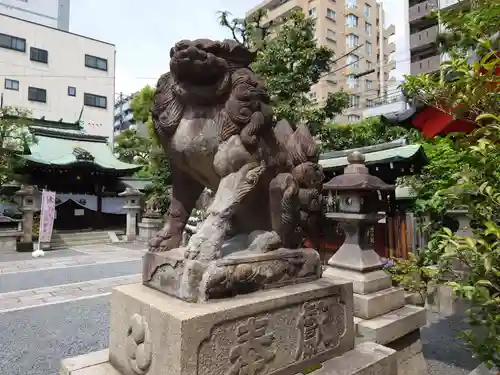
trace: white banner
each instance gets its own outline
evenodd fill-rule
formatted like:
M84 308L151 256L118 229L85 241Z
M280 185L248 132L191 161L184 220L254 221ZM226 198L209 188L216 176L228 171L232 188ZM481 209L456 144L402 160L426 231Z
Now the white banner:
M41 209L40 220L39 239L39 243L50 243L52 234L55 214L55 209L56 193L52 191L43 190L42 193Z

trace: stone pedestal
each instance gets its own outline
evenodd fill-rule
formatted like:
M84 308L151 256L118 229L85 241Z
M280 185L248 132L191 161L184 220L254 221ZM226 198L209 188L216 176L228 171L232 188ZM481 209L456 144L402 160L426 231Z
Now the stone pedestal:
M391 287L391 276L382 269L373 269L373 262L370 266L371 271L366 272L350 270L328 266L323 276L336 280L347 280L353 282L354 295L353 299L356 330L356 342L359 343L367 341L371 341L397 350L398 375L426 375L428 370L422 352L422 348L420 340L420 328L426 324L426 312L425 308L405 304L405 292L400 288Z
M139 229L139 233L138 238L139 241L148 243L154 236L163 226L163 220L160 215L160 217L156 217L144 216L141 221L138 225Z
M388 367L386 374L396 375L390 369L395 366L391 350L367 342L343 358L338 356L345 355L354 348L354 329L352 311L352 284L323 279L317 281L264 291L214 302L194 304L186 302L139 284L120 287L114 290L111 305L109 357L107 352L90 354L83 358L64 360L61 374L87 375L111 374L132 375L144 374L153 375L216 375L221 374L284 375L294 374L316 367L323 362L323 370L332 366L328 361L335 356L336 371L340 362L345 370L338 374L371 374L376 372L367 372L376 362ZM354 367L352 359L362 352L366 353L364 361L358 358L359 362Z
M34 212L40 209L36 203L36 195L38 195L38 189L34 186L22 186L20 190L16 194L19 200L19 210L23 213L22 224L22 234L19 245L28 251L33 251L33 226Z
M139 191L131 188L127 188L124 192L120 193L119 196L125 197L125 204L123 208L126 210L126 228L125 241L132 241L136 240L137 236L137 217L141 210L141 197L144 195Z

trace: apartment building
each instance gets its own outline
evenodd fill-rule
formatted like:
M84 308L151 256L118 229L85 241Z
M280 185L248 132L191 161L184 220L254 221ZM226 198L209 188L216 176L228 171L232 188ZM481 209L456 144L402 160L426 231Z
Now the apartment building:
M128 129L133 129L137 130L138 134L145 137L149 136L148 128L144 123L136 121L133 116L133 110L131 104L134 98L138 93L138 92L128 95L119 94L114 106L114 134L117 135L121 132Z
M0 0L0 13L25 20L56 28L67 31L69 31L70 15L70 0Z
M315 99L320 103L324 102L329 92L336 92L343 88L350 94L351 106L335 121L355 123L362 118L363 109L369 105L372 100L384 94L390 78L390 73L395 67L395 62L389 58L396 50L395 44L389 42L389 38L395 33L394 25L384 29L384 12L381 4L374 0L265 0L246 14L250 14L261 8L266 8L267 14L265 22L273 21L273 25L279 25L292 11L301 11L316 20L316 37L319 44L325 45L333 49L337 57L345 56L332 65L330 74L325 75L312 89L310 93L311 98ZM356 74L373 70L375 71L355 79Z
M73 122L80 121L86 131L90 134L112 137L114 120L115 62L115 45L10 16L0 14L0 72L2 104L6 106L14 106L30 109L32 117L55 121Z
M440 53L436 40L439 34L444 31L443 27L436 18L432 18L428 17L433 10L446 9L459 3L459 0L409 0L408 5L409 41L411 61L410 74L415 75L423 73L430 73L439 70L440 64L447 57Z

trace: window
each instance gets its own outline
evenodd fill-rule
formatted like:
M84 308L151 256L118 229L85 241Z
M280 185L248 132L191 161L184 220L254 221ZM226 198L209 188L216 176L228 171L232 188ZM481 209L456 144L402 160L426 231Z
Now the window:
M47 94L45 89L38 88L34 87L28 87L28 100L31 101L41 102L45 103L47 100Z
M347 59L347 65L355 68L359 68L359 57L355 55L349 55Z
M359 87L359 83L357 77L356 79L353 75L349 75L347 78L347 84L348 88L353 89L357 88Z
M105 59L89 55L85 55L85 66L91 68L106 71L108 70L108 61Z
M48 62L48 51L41 49L36 48L34 47L30 47L30 60L38 62L47 64Z
M356 115L349 115L348 118L348 123L356 123L360 121L360 116Z
M107 108L107 97L86 93L84 95L84 105L94 107L103 108Z
M366 22L365 23L365 32L369 35L373 34L372 33L372 25L370 23Z
M371 80L366 80L366 89L372 89L373 87L373 81Z
M310 17L316 17L316 8L312 8L308 10L310 11L308 12Z
M370 99L366 99L366 105L368 108L372 108L374 106L373 102L374 101Z
M345 0L345 6L348 8L355 8L357 7L356 2L356 0Z
M370 17L371 13L371 6L369 4L365 4L364 7L364 13L366 17Z
M331 40L335 40L336 36L336 32L330 29L327 29L327 33L326 38Z
M336 12L334 10L327 8L327 18L334 19L336 16Z
M0 34L0 47L17 51L24 52L26 51L26 40L21 38L16 37L5 34Z
M5 83L4 85L5 89L18 91L19 89L19 81L5 78Z
M368 70L369 69L372 69L372 62L371 61L366 61Z
M350 98L350 107L357 108L359 108L360 104L360 96L358 95L351 95Z
M76 95L76 87L68 86L68 96L72 96L75 97Z
M315 92L311 92L310 91L309 96L311 99L315 99L317 97L317 93Z
M346 43L349 48L353 48L359 45L359 38L357 35L353 34L348 34L346 39Z
M366 42L365 46L366 54L369 56L371 56L372 52L372 43L368 42Z
M346 16L346 25L349 27L357 28L359 23L359 20L357 16L350 14Z

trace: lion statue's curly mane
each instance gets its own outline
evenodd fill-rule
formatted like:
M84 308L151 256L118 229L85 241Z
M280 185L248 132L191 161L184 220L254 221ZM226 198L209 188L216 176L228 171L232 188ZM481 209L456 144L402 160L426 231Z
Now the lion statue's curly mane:
M300 126L294 131L285 120L274 124L272 107L262 79L249 68L255 55L236 41L185 40L177 43L171 50L170 72L163 75L158 82L152 110L154 128L171 162L172 183L171 202L165 226L150 243L150 252L167 251L179 247L188 217L203 189L207 187L215 192L214 200L209 209L209 216L199 230L190 240L185 253L185 258L212 260L224 256L224 243L236 236L247 236L255 241L255 233L267 233L266 240L258 242L259 250L263 252L279 248L300 248L305 235L314 241L321 204L320 193L323 176L318 160L317 146L306 127Z

